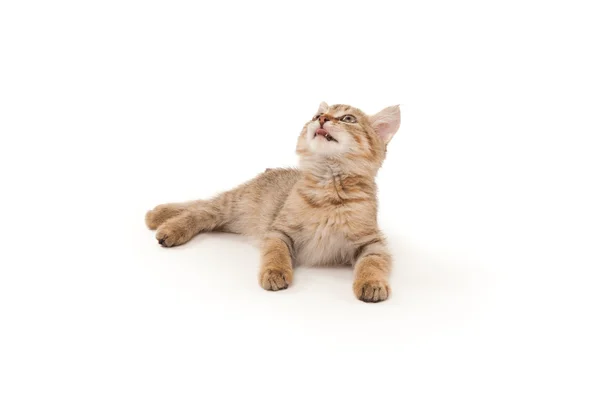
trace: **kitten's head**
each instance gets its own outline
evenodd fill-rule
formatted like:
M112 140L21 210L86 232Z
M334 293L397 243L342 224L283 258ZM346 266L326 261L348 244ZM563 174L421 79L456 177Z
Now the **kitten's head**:
M356 108L345 105L334 105L330 106L323 102L319 107L317 112L310 121L306 123L299 137L296 150L302 161L318 162L328 159L368 166L375 170L379 168L385 157L387 145L399 128L400 122L400 113L399 106L388 107L373 115L368 115Z

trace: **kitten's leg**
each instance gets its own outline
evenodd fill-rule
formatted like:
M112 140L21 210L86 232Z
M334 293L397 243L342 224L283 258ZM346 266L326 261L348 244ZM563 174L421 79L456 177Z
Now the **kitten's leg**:
M227 192L211 200L206 201L202 200L188 203L181 208L176 208L171 209L175 216L170 217L157 228L156 238L161 245L165 247L170 247L180 245L187 242L200 232L205 231L212 231L222 227L227 221L231 212L231 192Z
M390 289L388 281L388 277L391 269L391 257L381 238L376 238L360 246L357 250L355 257L353 290L357 298L366 302L377 302L386 300L390 294Z
M273 232L265 237L262 243L261 250L261 256L259 278L260 285L266 290L271 290L275 291L285 289L292 283L293 272L292 267L292 260L290 251L292 247L291 239Z

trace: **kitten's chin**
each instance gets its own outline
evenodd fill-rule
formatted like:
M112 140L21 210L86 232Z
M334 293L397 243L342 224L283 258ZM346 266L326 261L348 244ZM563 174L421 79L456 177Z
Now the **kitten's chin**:
M309 142L308 146L309 152L315 155L320 155L327 156L338 155L342 152L338 143L332 140L328 140L324 137L320 137L316 137Z

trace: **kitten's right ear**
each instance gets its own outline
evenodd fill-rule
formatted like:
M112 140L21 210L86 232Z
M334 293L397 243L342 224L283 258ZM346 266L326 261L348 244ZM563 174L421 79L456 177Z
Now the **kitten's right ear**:
M400 124L400 110L398 105L394 106L388 107L369 117L372 126L375 131L384 142L387 145L399 128Z
M325 102L321 102L319 108L317 112L317 114L325 113L329 108L328 104Z

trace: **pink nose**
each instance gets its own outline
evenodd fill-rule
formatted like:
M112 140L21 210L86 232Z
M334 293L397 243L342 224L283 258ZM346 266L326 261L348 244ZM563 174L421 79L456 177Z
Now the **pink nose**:
M324 123L328 121L330 121L330 117L328 115L324 114L319 117L320 126L323 127Z

